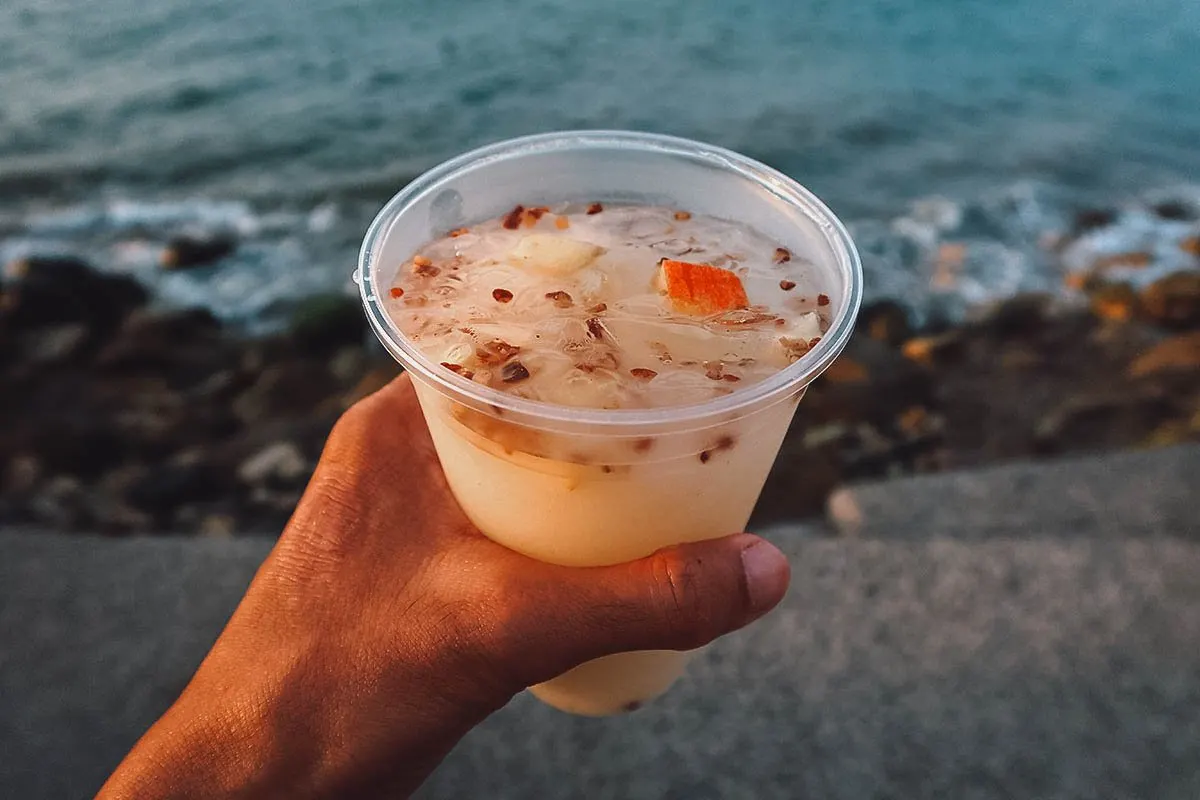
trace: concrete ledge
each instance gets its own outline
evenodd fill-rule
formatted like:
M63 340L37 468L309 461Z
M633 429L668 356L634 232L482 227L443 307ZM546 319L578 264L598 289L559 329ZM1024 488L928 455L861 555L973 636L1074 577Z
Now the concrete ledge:
M1165 449L1113 454L1048 462L1027 462L979 470L936 474L850 486L837 491L828 499L828 520L842 534L873 538L937 538L980 539L992 536L1098 536L1131 537L1155 535L1165 531L1200 541L1200 446L1190 445Z
M782 607L754 627L714 645L699 658L688 678L660 702L628 717L598 721L567 717L522 697L468 736L421 792L422 798L756 798L1143 798L1191 800L1200 795L1200 571L1200 545L1167 528L1141 539L1044 536L968 542L901 537L891 540L823 539L801 529L777 529L773 537L793 558L793 587ZM271 543L267 541L127 540L0 534L0 797L89 797L140 734L175 697L219 631Z

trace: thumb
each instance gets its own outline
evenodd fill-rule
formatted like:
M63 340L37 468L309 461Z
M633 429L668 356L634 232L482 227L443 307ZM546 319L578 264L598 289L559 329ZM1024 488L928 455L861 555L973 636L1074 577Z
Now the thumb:
M652 649L688 650L700 647L720 636L743 627L772 609L785 596L791 572L785 556L768 541L749 534L738 534L724 538L669 547L640 560L607 567L589 568L550 567L526 595L536 605L537 626L526 639L526 653L539 653L535 663L529 663L528 684L545 680L591 659L618 652Z

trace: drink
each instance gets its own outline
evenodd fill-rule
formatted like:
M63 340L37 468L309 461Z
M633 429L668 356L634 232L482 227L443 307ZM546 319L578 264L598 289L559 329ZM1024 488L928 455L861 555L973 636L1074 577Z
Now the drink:
M468 516L491 539L538 559L566 565L602 565L630 560L680 542L721 536L743 530L806 384L836 356L851 330L862 281L852 245L830 214L798 186L734 154L665 137L599 133L550 135L507 143L461 158L420 179L385 208L368 235L358 276L370 318L383 343L409 368L449 485ZM635 706L665 690L681 673L687 654L652 651L599 658L531 691L567 712L604 715Z

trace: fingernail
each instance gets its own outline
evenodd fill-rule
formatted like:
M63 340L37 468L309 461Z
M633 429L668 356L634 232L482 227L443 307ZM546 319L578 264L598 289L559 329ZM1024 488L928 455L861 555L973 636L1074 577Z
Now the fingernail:
M774 546L761 539L742 550L741 556L749 602L752 611L758 613L764 612L775 606L782 598L786 591L790 575L790 569L786 557Z

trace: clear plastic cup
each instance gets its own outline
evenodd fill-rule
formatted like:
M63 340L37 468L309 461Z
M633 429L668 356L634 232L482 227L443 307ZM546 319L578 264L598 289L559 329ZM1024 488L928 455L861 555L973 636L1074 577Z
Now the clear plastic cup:
M416 179L385 205L368 230L355 274L370 324L386 349L409 371L450 488L468 517L489 538L534 558L562 565L595 566L634 560L670 545L742 532L807 385L834 361L851 335L862 294L862 270L854 245L842 224L816 197L788 177L731 151L679 138L629 132L581 131L530 136L484 147L444 163ZM558 406L519 398L475 383L439 367L405 338L382 304L399 268L420 246L454 229L504 214L517 204L548 205L569 201L667 205L748 224L790 250L794 259L806 259L831 302L830 327L819 343L797 362L764 381L704 403L665 408L609 410ZM633 708L665 691L682 672L689 654L671 651L642 651L599 658L530 690L543 701L568 712L600 716Z

